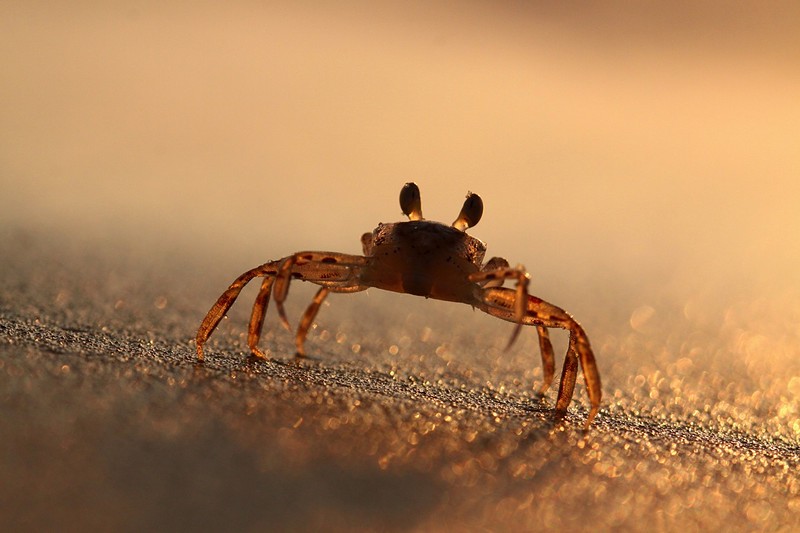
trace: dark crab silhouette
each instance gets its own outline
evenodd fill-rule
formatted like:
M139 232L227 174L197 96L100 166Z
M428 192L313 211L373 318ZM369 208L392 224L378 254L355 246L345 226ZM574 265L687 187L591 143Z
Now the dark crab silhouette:
M220 297L207 314L196 335L197 358L203 360L203 345L232 305L245 285L255 277L264 278L254 304L248 330L248 346L255 357L267 358L258 345L269 299L273 296L282 324L290 330L283 304L292 278L321 285L300 321L295 337L297 354L304 357L304 339L322 303L329 292L348 293L362 291L371 287L443 300L466 303L489 314L516 324L506 348L514 343L523 325L534 325L537 330L543 363L544 382L540 394L548 390L554 378L555 359L547 327L569 330L569 344L562 372L554 416L559 422L565 415L573 394L579 362L582 368L591 406L586 422L587 429L599 410L601 395L601 382L589 340L580 324L566 311L528 293L529 275L523 266L510 267L506 259L495 257L483 264L486 247L484 243L466 233L466 229L476 225L482 216L483 202L477 194L469 193L457 219L450 225L423 219L419 189L415 183L407 183L400 192L400 206L410 221L380 224L375 230L362 236L363 256L333 252L303 251L259 266L240 275ZM506 280L516 280L515 289L501 287Z

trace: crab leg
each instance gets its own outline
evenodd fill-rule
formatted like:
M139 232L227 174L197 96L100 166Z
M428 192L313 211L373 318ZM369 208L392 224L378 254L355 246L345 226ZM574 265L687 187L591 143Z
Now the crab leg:
M305 251L296 253L282 260L277 272L274 293L275 303L282 323L288 331L290 328L283 304L287 296L291 277L295 277L325 286L332 285L352 285L356 278L353 269L366 264L366 258L362 256L357 256L332 252L323 252Z
M340 283L354 278L353 267L359 267L366 264L366 258L362 256L357 256L332 252L321 252L305 251L296 253L281 260L276 276L274 291L274 297L279 314L284 327L290 329L283 305L288 293L291 277L296 277L303 280L321 284L329 282Z
M569 347L562 373L556 408L556 420L563 418L572 396L576 379L578 362L582 368L591 405L586 424L587 429L599 410L602 393L600 379L594 356L588 339L582 327L565 310L528 294L525 304L525 314L522 319L522 324L567 329L570 333ZM484 290L481 296L482 304L481 309L494 316L513 322L519 322L516 315L517 303L517 291L505 288L489 288Z
M563 367L556 404L555 417L556 422L560 422L566 414L568 406L572 398L577 377L578 365L578 359L572 349L568 349ZM592 410L587 420L585 428L588 428L596 413L596 409L593 404Z
M543 384L539 392L542 397L550 387L554 378L555 370L555 361L553 348L550 340L548 328L538 325L536 327L539 340L540 351L543 363Z
M522 265L519 265L515 268L508 267L506 261L506 266L491 270L484 270L470 275L468 280L479 283L483 283L488 287L497 282L501 283L506 279L517 279L514 313L516 319L517 325L513 331L511 336L505 349L509 350L516 340L521 330L525 313L525 297L528 293L527 289L530 281L530 276Z
M304 343L307 333L322 303L329 292L328 288L324 286L318 290L311 303L307 308L300 321L296 335L295 340L297 351L297 356L305 357Z
M293 266L297 259L297 254L284 258L281 262L275 278L274 297L277 310L282 324L286 330L290 331L291 329L284 307L284 302L288 294L289 284Z
M266 277L263 281L257 297L253 305L251 316L248 329L248 346L253 354L258 358L266 359L266 355L258 348L258 342L260 338L270 296L272 286L275 279L274 277Z
M199 361L203 359L203 345L233 304L244 286L255 277L275 275L276 271L277 262L269 262L250 270L239 276L218 299L209 311L201 324L196 336L196 348Z
M368 286L346 282L324 281L313 281L313 283L324 284L319 290L307 308L299 324L295 339L295 343L297 348L296 356L305 357L304 342L308 332L324 300L329 292L346 293L357 292L367 290Z
M524 268L520 266L516 269L509 269L508 261L500 257L494 257L482 266L482 271L469 278L485 288L501 287L506 278L496 276L499 269L507 274L511 273L510 277L517 277ZM537 326L537 331L543 364L543 373L544 381L539 393L542 397L550 386L554 378L555 367L554 354L547 327ZM519 322L506 348L510 348L517 336L521 328L521 322Z
M274 296L281 322L287 329L291 330L283 303L287 296L290 281L293 277L321 285L335 292L348 292L366 289L358 284L356 270L366 263L366 257L329 252L308 252L297 253L277 261L272 261L250 270L239 276L219 298L206 315L197 333L196 340L198 359L203 360L203 346L235 301L246 284L256 277L265 277L254 303L248 328L248 346L255 357L266 358L265 354L257 347L270 297ZM324 297L318 294L303 317L308 323L301 322L296 339L302 355L302 343Z
M524 291L527 295L527 288L529 275L521 265L514 269L510 268L506 259L499 257L494 257L485 264L480 272L471 275L469 279L476 282L485 288L501 287L504 281L509 278L526 279ZM543 373L544 381L539 394L543 395L549 388L554 378L555 367L554 354L547 327L537 326L537 331L543 364ZM506 351L511 347L520 332L522 324L521 318L518 319L517 325L506 347ZM524 305L519 305L515 310L518 318L524 316ZM521 287L517 286L517 303L524 303L525 299L520 293Z

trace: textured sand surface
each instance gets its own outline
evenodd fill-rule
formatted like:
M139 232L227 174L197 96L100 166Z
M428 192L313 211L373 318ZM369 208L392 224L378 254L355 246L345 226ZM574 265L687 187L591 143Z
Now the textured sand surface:
M580 430L588 402L580 382L567 425L554 429L549 404L534 400L541 373L532 330L508 353L502 352L508 325L478 316L466 307L392 295L340 296L324 309L309 340L310 361L292 358L292 339L269 314L264 342L270 361L250 361L243 350L250 291L212 338L205 364L197 364L191 339L215 291L203 287L204 276L176 257L161 265L164 256L65 246L36 233L6 232L0 298L0 444L0 518L11 530L44 528L139 530L158 526L179 529L357 528L362 529L611 529L672 529L789 530L800 525L800 462L797 357L768 365L748 356L752 343L765 343L797 356L797 338L780 338L781 323L768 323L769 337L742 328L734 305L713 326L682 316L661 331L600 332L594 337L604 381L604 406L589 433ZM289 300L304 300L311 292L296 284ZM288 308L294 318L302 307L299 303Z

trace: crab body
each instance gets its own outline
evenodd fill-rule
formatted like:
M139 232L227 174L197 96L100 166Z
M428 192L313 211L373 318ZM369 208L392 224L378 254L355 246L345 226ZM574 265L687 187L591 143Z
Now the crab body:
M282 324L290 329L283 305L292 279L307 281L321 286L301 319L295 335L297 355L303 357L305 338L323 301L330 292L355 292L373 288L468 304L493 316L516 324L506 348L513 344L524 324L536 326L543 365L544 382L540 390L542 395L548 390L554 378L555 362L548 328L567 329L571 336L562 372L555 411L557 421L564 417L572 397L579 364L582 368L591 405L586 422L587 428L599 410L601 395L600 377L589 341L583 329L568 312L527 293L530 277L521 265L512 268L505 259L496 257L483 264L486 248L484 243L466 233L466 229L475 225L482 217L483 205L479 195L469 193L457 219L450 225L423 220L419 190L415 184L407 183L400 192L400 206L409 221L378 225L373 232L362 235L363 256L313 251L299 252L279 260L267 262L240 275L219 298L206 315L196 335L198 359L203 360L203 346L247 283L257 277L264 278L253 306L248 331L248 346L255 357L267 358L258 346L269 299L274 299ZM501 286L508 280L516 281L514 289Z
M375 288L443 300L458 302L473 303L473 289L475 284L469 281L469 276L479 271L486 248L481 241L447 225L436 222L420 220L379 225L371 234L365 234L362 241L367 261L360 275L361 283Z

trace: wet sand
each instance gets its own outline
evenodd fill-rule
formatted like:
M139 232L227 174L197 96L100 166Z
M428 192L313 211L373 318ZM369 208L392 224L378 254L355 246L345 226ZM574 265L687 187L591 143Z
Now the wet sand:
M791 358L791 324L769 323L779 338L748 337L732 303L718 325L698 309L659 327L639 316L638 331L600 316L583 317L586 323L607 325L590 330L604 381L603 408L589 432L581 430L589 403L581 380L565 426L554 427L551 421L554 390L543 403L535 399L542 372L532 330L508 354L502 351L510 327L460 306L395 295L340 295L322 310L308 341L309 359L294 359L292 336L281 329L271 308L262 342L270 360L256 361L246 355L246 323L254 292L246 292L210 341L205 363L197 363L192 338L205 311L235 275L196 254L167 254L159 247L75 244L33 231L10 230L3 232L0 292L0 519L5 530L142 530L156 527L174 530L477 530L612 530L789 530L800 526L800 456L796 361ZM786 343L786 357L761 365L747 357L747 343ZM296 283L289 298L289 317L296 320L312 291Z

